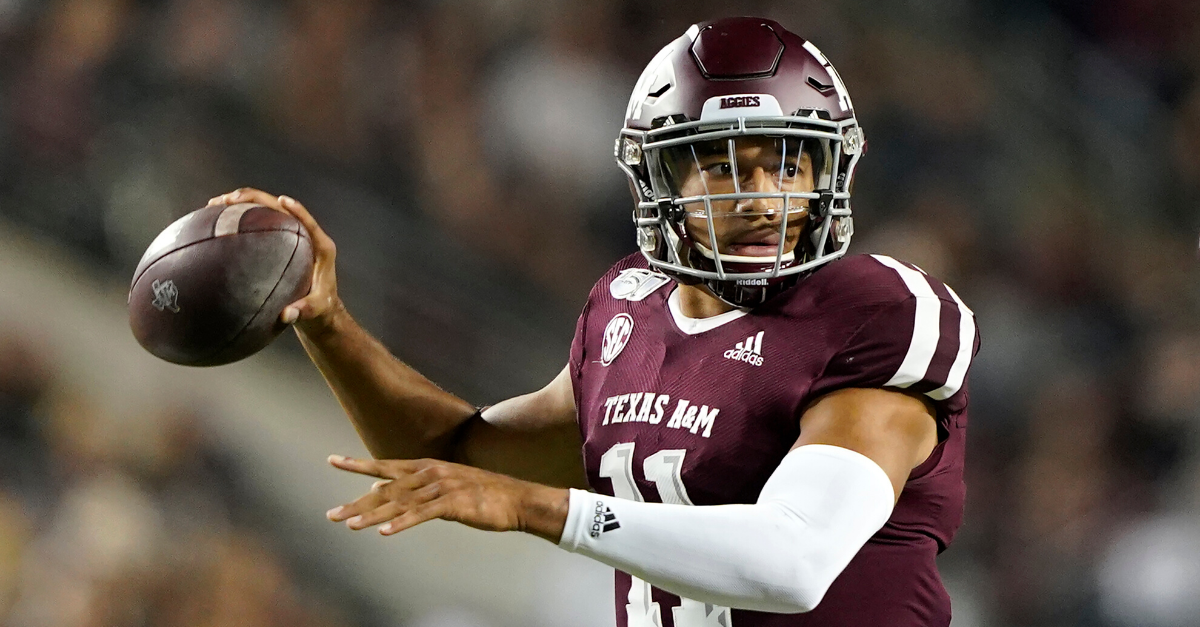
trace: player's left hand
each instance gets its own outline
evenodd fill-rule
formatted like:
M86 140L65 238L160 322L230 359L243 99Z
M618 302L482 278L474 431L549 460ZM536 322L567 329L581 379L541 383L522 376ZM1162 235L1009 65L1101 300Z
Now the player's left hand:
M531 533L555 543L560 540L565 525L569 498L569 491L528 482L472 467L433 459L407 460L386 460L358 459L332 455L328 459L335 468L379 478L368 493L351 503L329 510L326 515L333 522L345 521L349 529L360 530L382 524L380 534L391 535L433 519L451 520L485 531L521 531Z

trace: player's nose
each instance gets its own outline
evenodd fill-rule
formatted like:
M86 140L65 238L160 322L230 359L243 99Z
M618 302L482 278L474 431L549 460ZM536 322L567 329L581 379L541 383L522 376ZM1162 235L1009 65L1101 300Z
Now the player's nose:
M779 186L776 177L766 171L765 167L759 166L755 166L744 179L743 185L744 191L753 192L775 192L779 191Z
M778 181L761 166L756 166L750 173L742 187L742 192L763 193L775 193L779 191ZM782 201L778 198L754 198L739 202L739 210L744 213L757 215L778 216L782 207Z

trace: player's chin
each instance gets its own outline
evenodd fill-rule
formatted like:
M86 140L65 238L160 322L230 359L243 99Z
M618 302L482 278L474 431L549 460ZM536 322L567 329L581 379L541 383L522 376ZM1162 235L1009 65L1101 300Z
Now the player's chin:
M723 254L734 256L774 258L779 252L779 246L770 244L730 244L725 247Z
M766 241L762 242L755 242L729 243L722 246L720 251L724 255L747 257L760 257L772 260L781 253L779 244L775 242ZM782 254L786 255L795 249L795 242L787 242L782 249Z

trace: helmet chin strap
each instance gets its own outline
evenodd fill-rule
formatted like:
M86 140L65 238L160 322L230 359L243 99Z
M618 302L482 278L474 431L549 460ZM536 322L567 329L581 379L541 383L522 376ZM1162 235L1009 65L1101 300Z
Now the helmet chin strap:
M749 256L721 254L720 259L722 263L765 264L769 264L774 263L775 256ZM715 253L696 240L693 244L698 251L704 256L710 259L715 259ZM780 262L785 264L794 261L795 257L794 251L785 252L781 257Z

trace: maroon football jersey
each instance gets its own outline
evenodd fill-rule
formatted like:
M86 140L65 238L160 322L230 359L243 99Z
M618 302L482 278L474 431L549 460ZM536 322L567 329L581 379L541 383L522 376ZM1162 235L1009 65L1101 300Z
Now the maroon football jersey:
M948 287L913 266L882 256L862 255L843 258L819 268L783 294L749 312L737 310L699 321L681 315L673 280L652 271L638 253L619 262L595 286L578 322L570 362L589 483L596 492L641 501L703 505L755 503L765 482L799 437L799 420L806 406L823 395L841 388L895 387L927 394L937 406L939 443L927 462L914 469L887 524L875 534L839 576L814 612L788 615L724 608L680 598L618 571L616 581L616 613L618 627L780 626L861 627L865 626L914 627L946 626L950 621L950 602L937 570L935 556L949 544L963 517L963 469L967 400L966 373L979 344L973 314Z

